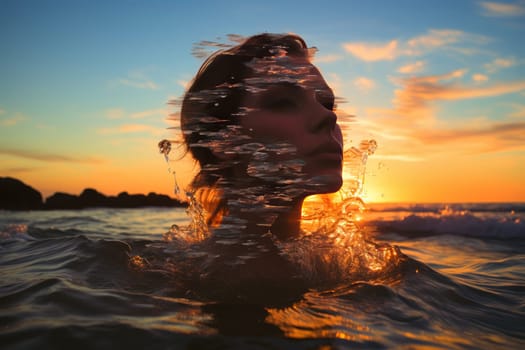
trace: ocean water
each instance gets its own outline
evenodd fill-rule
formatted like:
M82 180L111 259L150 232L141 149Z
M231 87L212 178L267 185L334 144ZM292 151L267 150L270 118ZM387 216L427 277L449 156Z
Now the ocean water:
M136 348L161 349L375 349L525 349L525 204L501 203L493 204L369 205L367 210L355 217L358 232L379 251L394 253L391 266L375 266L373 274L356 273L352 265L359 256L346 260L340 256L351 252L352 246L336 252L310 238L308 249L294 249L303 245L299 240L284 248L245 244L247 250L260 249L263 253L256 259L248 259L241 250L175 243L166 234L173 224L186 225L189 219L183 209L96 209L69 211L0 212L0 343L2 349L75 349ZM321 277L314 280L298 276L297 269L307 269ZM321 250L326 260L311 258ZM337 266L328 258L338 256Z

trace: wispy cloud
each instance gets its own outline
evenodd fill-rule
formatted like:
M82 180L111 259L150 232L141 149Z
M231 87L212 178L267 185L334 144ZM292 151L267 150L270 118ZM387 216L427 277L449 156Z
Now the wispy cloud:
M185 80L179 79L178 81L177 79L177 84L185 89L187 89L189 86L191 81L189 80Z
M160 128L145 124L122 124L122 125L115 127L100 128L98 131L99 134L125 134L144 133L148 133L154 135L161 135L166 131Z
M398 68L398 72L400 73L407 74L411 74L420 72L424 67L426 62L422 61L415 61L417 62L407 64Z
M329 86L333 91L335 95L339 95L340 92L343 86L343 82L341 78L338 74L334 73L330 73L325 76L326 81Z
M513 107L514 111L509 115L510 118L517 119L521 119L521 118L525 119L525 105L519 104L514 104Z
M430 29L427 34L417 36L407 41L405 52L408 55L419 55L429 50L462 41L467 37L471 37L473 36L459 30L443 29L442 30Z
M472 123L466 127L442 129L432 128L417 131L413 136L418 139L423 143L427 145L459 144L463 150L475 153L495 152L499 152L515 150L525 150L525 122L493 121L488 120L483 122Z
M374 88L375 87L375 83L372 79L364 77L359 77L354 81L354 85L359 89L365 92L367 92Z
M520 16L525 14L525 4L523 1L514 3L507 3L495 2L483 1L479 3L483 11L483 14L487 16L500 17L509 17Z
M110 108L112 109L107 109L105 112L106 117L109 119L121 119L125 117L126 113L124 109L120 108Z
M39 167L14 167L10 168L4 168L0 170L5 174L19 174L28 173L36 171L40 169Z
M351 42L343 44L343 47L347 52L364 61L373 61L392 60L396 58L399 54L398 40L393 40L386 43L381 43Z
M136 88L143 89L157 90L159 87L156 83L150 80L139 80L123 79L119 79L118 82L119 84Z
M151 117L155 117L164 118L168 116L169 110L160 108L140 111L136 112L129 113L124 110L126 109L120 108L112 108L105 111L105 114L108 119L122 119L126 118L133 119L142 119Z
M419 117L425 115L429 116L429 107L433 102L447 100L457 100L488 97L496 96L518 92L525 90L525 80L519 80L501 83L494 83L490 85L476 86L466 86L454 81L465 75L466 70L457 70L446 74L430 76L416 77L407 78L401 80L401 88L395 91L394 107L401 115Z
M41 161L48 162L61 162L78 163L95 164L99 164L104 162L104 160L99 158L89 157L81 158L83 157L73 157L68 155L53 153L38 152L38 151L22 149L10 148L0 148L0 154L7 156L23 158L31 160Z
M123 78L116 79L110 82L111 85L118 85L127 86L140 89L156 90L160 88L159 85L152 80L145 71L148 69L144 70L136 70L129 72L127 76Z
M438 119L420 124L400 122L401 118L395 111L386 118L375 119L370 115L366 127L366 134L377 139L383 150L376 155L382 160L392 160L408 162L421 161L437 155L453 152L455 154L478 154L521 150L525 152L525 123L523 119L509 118L502 120L495 120L488 118L478 118L464 119L460 122L454 122L455 118L450 118L445 122ZM389 135L399 135L399 137L389 137ZM386 111L380 111L383 116Z
M338 61L344 58L342 57L344 56L337 54L327 54L325 55L315 55L313 60L316 64L323 63L330 63Z
M396 161L407 162L420 162L426 159L423 158L423 157L405 154L377 154L373 157L382 160Z
M367 133L378 139L379 143L384 143L388 145L383 154L382 160L411 161L423 160L436 155L449 153L476 154L513 151L525 151L525 106L521 104L512 105L513 111L504 115L480 116L473 118L454 118L448 114L446 121L439 116L439 101L456 101L477 98L486 98L525 91L525 80L479 84L471 83L464 79L467 70L457 70L446 74L408 78L400 80L401 87L395 93L392 109L367 109L367 116L363 126Z
M15 125L27 119L24 115L18 113L14 115L15 116L0 119L0 125L6 127L14 126ZM0 115L5 114L6 112L2 110L3 113L0 113Z
M484 65L485 69L490 73L493 73L501 69L508 68L514 66L518 63L517 62L515 58L497 58L492 61Z
M488 39L482 36L470 34L460 30L442 29L431 29L425 34L414 37L404 41L396 39L386 42L381 43L361 42L349 42L342 44L345 51L364 61L376 61L393 60L402 56L419 56L437 48L443 49L452 44L467 42L474 44L486 43Z
M152 117L166 117L169 113L167 109L163 109L162 108L158 109L153 109L136 112L130 114L129 117L132 119L142 119Z
M486 75L478 73L472 75L472 80L479 83L484 82L489 80L489 77Z

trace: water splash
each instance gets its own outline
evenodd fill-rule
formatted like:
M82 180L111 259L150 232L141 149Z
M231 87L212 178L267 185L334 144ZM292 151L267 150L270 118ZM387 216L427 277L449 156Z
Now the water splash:
M291 241L278 243L283 254L300 267L300 271L308 280L320 283L325 282L339 282L347 280L364 279L369 279L387 275L398 267L403 260L403 256L398 248L385 244L378 244L369 239L363 229L359 227L359 219L366 206L361 197L364 188L367 159L377 150L377 142L373 140L362 140L358 147L352 147L344 152L344 185L338 193L327 195L317 195L309 197L303 206L302 223L303 236Z
M172 146L171 141L164 139L158 143L159 152L164 155L164 157L167 163L169 160L169 153L171 152Z
M310 197L303 205L301 236L283 243L268 234L272 225L285 211L289 211L295 200L318 192L329 181L303 172L305 164L294 145L284 142L263 142L242 128L238 120L253 112L253 106L237 108L232 114L238 122L220 116L226 97L236 91L248 95L263 93L276 84L292 84L316 91L327 90L309 62L290 59L283 48L276 47L270 57L254 58L245 64L252 73L239 82L233 76L213 88L193 92L185 97L196 112L188 112L183 133L192 152L208 154L213 161L205 161L192 186L182 191L188 199L191 223L186 227L174 226L165 235L165 239L172 244L189 246L207 241L220 251L221 258L228 254L236 255L226 264L242 264L259 256L269 237L273 239L272 245L278 248L279 254L295 264L305 278L312 280L337 280L374 275L397 264L400 253L393 247L377 245L369 240L357 224L357 216L366 208L360 196L363 189L368 157L377 150L376 140L365 140L344 152L344 187L336 194ZM234 45L207 41L198 44L194 49L194 56L208 55L202 48L227 49ZM168 161L172 142L164 140L159 143L160 151ZM176 192L181 193L175 177Z
M177 247L183 247L190 257L208 255L216 257L207 259L206 266L225 264L229 266L242 265L265 254L268 247L268 236L250 234L250 223L246 218L257 217L256 227L267 233L278 215L289 208L290 202L304 192L309 182L313 188L317 185L301 173L304 161L297 159L295 146L285 143L269 143L253 142L236 127L211 132L205 144L199 145L223 152L227 156L218 164L212 164L201 170L216 174L223 168L234 168L242 158L247 165L246 170L248 177L237 179L233 182L224 178L217 180L217 187L224 191L216 197L218 189L197 190L191 187L183 190L189 204L187 211L191 221L189 225L183 226L174 225L164 236L164 240ZM367 159L377 150L377 142L373 140L362 140L357 147L351 147L344 152L344 165L343 170L344 184L341 190L335 194L310 196L304 203L302 213L301 236L285 242L272 238L272 243L278 250L279 254L294 265L304 279L317 283L376 278L389 273L403 261L403 256L396 247L377 244L370 240L358 224L358 219L366 207L361 197L364 188ZM203 204L206 198L220 197L227 202L228 212L221 217L219 226L215 227L208 222L209 210ZM172 142L166 140L159 142L159 149L169 163ZM170 171L174 177L174 185L177 195L181 192L174 171ZM261 180L261 185L254 185L253 179ZM213 245L202 244L212 240ZM276 167L276 157L281 160ZM219 121L210 119L211 124Z
M215 41L207 40L203 40L199 42L194 44L192 48L192 55L199 59L204 59L208 57L212 54L219 49L228 49L244 41L246 38L243 36L235 34L228 34L226 37L227 43L221 38L219 38Z
M358 218L366 207L360 196L363 190L368 157L378 148L375 140L362 140L357 147L352 147L344 152L344 167L345 185L337 194L309 196L303 206L301 236L284 242L271 237L272 242L278 249L279 254L296 266L302 277L314 283L337 282L348 280L377 278L396 269L403 260L403 256L396 247L378 244L370 240L359 226ZM266 216L257 223L258 227L269 229L279 213L288 208L289 202L300 190L297 185L303 186L306 180L297 175L303 164L293 157L296 148L286 144L245 143L233 149L234 153L252 157L248 163L248 174L252 177L275 183L279 182L281 187L255 186L244 186L241 180L231 184L224 182L220 185L228 190L229 213L223 217L220 226L212 230L207 219L209 214L201 203L203 195L190 188L184 191L189 203L187 213L191 220L188 226L173 225L164 235L164 240L179 248L183 246L190 257L207 255L206 250L211 246L200 244L213 238L214 245L223 247L206 262L208 266L228 260L228 265L241 265L266 253L268 237L250 234L247 230L246 214L259 214L264 212ZM291 156L290 160L277 167L272 159L276 152ZM169 156L170 147L164 139L158 147L165 156ZM224 257L231 253L230 260ZM176 189L178 184L174 178Z
M171 169L171 166L169 166L170 161L169 156L170 153L172 149L172 141L166 140L168 139L162 139L158 144L159 152L164 155L165 160L168 165L168 172L173 175L174 184L173 191L175 198L181 200L181 192L180 187L177 180L176 171Z
M366 165L368 160L368 157L374 154L378 146L376 140L362 140L357 148L352 146L344 152L344 175L345 185L344 189L346 197L358 197L362 195L365 182Z

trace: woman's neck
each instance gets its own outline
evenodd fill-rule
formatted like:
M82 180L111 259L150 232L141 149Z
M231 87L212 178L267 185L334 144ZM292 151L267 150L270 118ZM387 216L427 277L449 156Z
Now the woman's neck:
M246 233L264 235L269 231L276 237L281 240L287 240L299 236L300 232L302 206L304 198L296 200L296 201L285 209L281 208L277 214L274 209L269 208L258 211L256 213L252 212L229 211L222 220L222 223L226 223L243 221L246 223L243 230L246 230Z
M300 233L301 215L302 206L304 198L297 200L290 210L279 214L277 218L272 225L270 230L275 236L281 240L285 240L299 236Z

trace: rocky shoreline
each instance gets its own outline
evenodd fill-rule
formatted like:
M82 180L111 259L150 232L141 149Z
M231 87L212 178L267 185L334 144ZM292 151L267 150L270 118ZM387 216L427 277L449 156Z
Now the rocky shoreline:
M115 196L107 196L91 188L86 188L80 195L76 195L60 192L55 193L44 200L42 195L39 191L17 179L9 177L0 177L0 209L7 210L46 210L69 209L102 208L129 208L152 207L185 207L186 203L177 200L165 195L152 192L146 195L142 194L130 194L123 192Z

